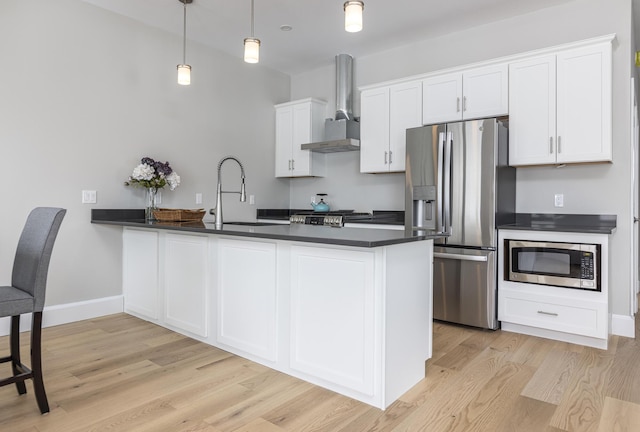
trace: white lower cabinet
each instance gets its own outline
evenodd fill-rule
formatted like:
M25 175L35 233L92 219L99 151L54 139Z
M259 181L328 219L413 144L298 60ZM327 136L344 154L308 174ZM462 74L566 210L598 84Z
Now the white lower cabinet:
M207 307L209 294L208 236L176 234L167 233L163 238L162 275L164 294L164 322L179 329L204 337L208 335Z
M608 285L608 236L604 234L595 234L568 232L548 232L517 230L499 230L499 244L505 244L505 239L587 244L600 244L600 263L601 291L596 291L509 281L505 279L505 264L504 247L499 250L498 275L498 316L503 330L521 333L595 347L603 349L607 349L609 330Z
M224 344L269 361L275 361L277 357L277 323L276 248L275 243L226 239L219 239L217 251L217 342Z
M376 310L376 298L379 294L375 288L374 273L374 254L370 252L349 251L295 246L291 251L291 368L372 396L374 389L373 375L375 354Z
M427 240L389 246L366 248L242 237L223 236L125 227L123 237L123 286L126 312L264 365L382 409L387 407L424 377L426 360L431 357L433 240Z
M124 308L126 312L152 320L158 320L160 315L158 265L159 255L159 232L150 230L124 229L123 234L123 282Z
M175 234L162 231L125 228L123 234L123 287L125 311L144 319L199 337L206 337L208 333L208 297L210 292L208 250L209 237L205 235Z

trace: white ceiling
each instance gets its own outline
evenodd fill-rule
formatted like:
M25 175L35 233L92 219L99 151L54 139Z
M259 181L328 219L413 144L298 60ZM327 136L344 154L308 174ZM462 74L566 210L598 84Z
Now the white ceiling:
M333 63L335 54L344 53L359 57L406 44L412 41L441 35L572 1L567 0L364 0L364 30L358 33L347 33L344 29L343 0L255 0L255 36L261 40L260 64L291 75ZM187 8L187 38L220 50L241 58L243 53L243 39L251 35L250 20L250 0L194 0ZM182 36L182 3L178 0L83 0L83 1ZM280 30L280 25L290 25L294 29L286 33ZM189 49L187 41L187 63L189 63ZM176 53L177 61L181 60L181 53Z

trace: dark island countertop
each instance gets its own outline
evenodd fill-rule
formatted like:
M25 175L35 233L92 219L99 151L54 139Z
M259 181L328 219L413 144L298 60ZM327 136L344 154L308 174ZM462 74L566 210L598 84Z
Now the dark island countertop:
M567 214L516 213L515 223L499 225L498 229L538 231L573 232L579 233L602 234L612 234L616 228L617 219L616 215Z
M426 231L407 233L403 230L347 228L339 228L302 225L295 225L242 222L235 224L231 222L225 223L221 229L216 229L214 223L205 221L187 222L148 222L144 220L144 210L132 209L92 209L91 223L99 224L189 232L280 240L372 248L432 239L442 237L434 232Z

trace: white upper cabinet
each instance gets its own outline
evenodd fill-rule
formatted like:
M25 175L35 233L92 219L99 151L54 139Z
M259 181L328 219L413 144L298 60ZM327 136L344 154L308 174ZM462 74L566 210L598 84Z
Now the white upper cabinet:
M478 118L504 115L508 113L508 64L499 64L442 75L427 78L423 80L423 124L432 124Z
M509 69L510 142L509 147L509 163L514 166L592 162L606 162L612 160L611 139L612 106L611 43L607 42L559 52L555 54L528 59L512 63Z
M422 112L422 84L420 80L363 90L361 94L361 130L360 171L364 173L401 172L405 171L405 132L407 128L417 127L421 126Z
M326 115L326 102L312 98L275 105L276 113L275 177L294 177L323 176L325 171L324 161L325 155L301 149L301 144L323 141L324 123Z

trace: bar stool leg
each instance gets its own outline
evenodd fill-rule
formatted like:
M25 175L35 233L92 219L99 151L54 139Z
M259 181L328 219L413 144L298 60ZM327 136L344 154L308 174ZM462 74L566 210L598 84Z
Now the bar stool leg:
M15 376L22 372L20 367L21 363L20 346L20 315L11 317L10 344L10 351L13 375ZM18 393L22 395L26 393L26 388L24 380L15 383L17 388Z
M41 343L42 321L42 312L34 312L33 316L31 338L31 366L33 374L33 382L36 399L40 410L42 414L48 413L50 411L44 386L41 361Z

